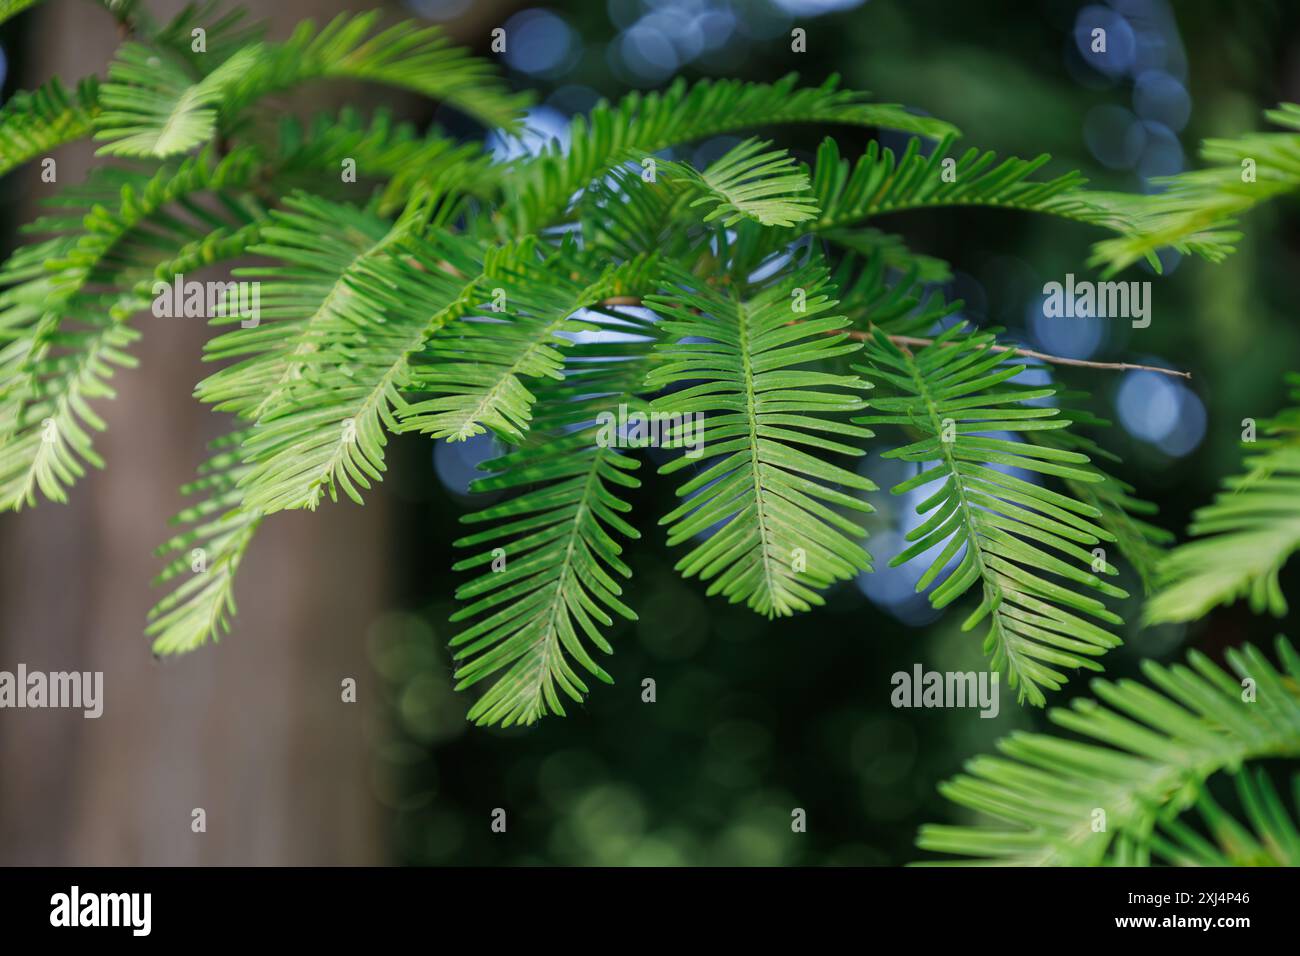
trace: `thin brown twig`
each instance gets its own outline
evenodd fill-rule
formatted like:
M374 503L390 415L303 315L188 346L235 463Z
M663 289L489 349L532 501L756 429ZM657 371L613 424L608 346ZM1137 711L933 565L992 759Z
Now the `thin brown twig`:
M987 345L980 348L988 348L996 352L1005 352L1054 364L1109 370L1124 371L1130 370L1151 372L1188 379L1193 378L1190 372L1150 365L1120 362L1103 362L1058 356L1020 347L999 345ZM910 346L923 347L935 344L934 339L892 334L887 336L891 342L905 350ZM641 298L633 296L620 296L608 298L597 303L597 307L638 306L642 304ZM870 333L854 330L847 332L848 336L856 340L866 340ZM943 343L944 347L958 343Z
M1188 379L1192 377L1190 372L1150 365L1119 362L1103 362L1057 356L1030 349L999 345L979 346L998 352L1006 352L1055 364L1111 370L1125 370L1148 371ZM934 344L934 340L925 338L889 334L888 338L896 345L922 347ZM869 336L866 332L852 331L847 334L853 339L864 340ZM946 346L958 343L942 343Z

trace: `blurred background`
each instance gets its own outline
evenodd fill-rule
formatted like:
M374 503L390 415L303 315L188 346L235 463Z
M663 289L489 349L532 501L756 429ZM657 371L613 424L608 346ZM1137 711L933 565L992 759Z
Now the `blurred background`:
M979 636L958 631L962 611L938 616L912 591L917 569L888 570L908 501L877 494L870 546L880 570L832 592L823 611L774 624L705 596L697 582L681 582L653 526L633 555L632 603L641 619L614 632L613 687L598 686L586 705L522 731L476 730L463 720L471 698L450 689L451 546L475 465L493 451L487 441L435 448L415 437L394 442L388 477L362 510L349 504L278 516L264 528L240 575L235 632L220 644L168 662L153 661L141 631L157 564L151 555L217 422L188 395L202 368L203 325L141 316L140 370L119 376L119 400L98 406L110 427L98 444L109 467L77 484L71 504L0 516L0 669L104 670L107 710L97 722L64 711L0 711L0 863L511 864L902 864L919 856L911 844L920 822L956 820L935 786L1009 730L1046 725L1004 693L1000 717L984 721L968 711L891 709L890 675L918 663L943 671L982 667ZM792 70L815 82L838 71L847 85L955 122L966 144L1024 156L1052 153L1051 173L1080 168L1099 188L1150 190L1150 179L1196 166L1197 142L1262 127L1262 110L1300 97L1300 7L1287 1L946 2L935 0L606 0L538 5L488 0L414 0L389 11L441 23L461 42L487 56L491 28L508 30L502 66L515 86L539 91L525 138L492 141L501 156L539 147L600 98L662 86L676 75L774 79ZM1145 373L1076 370L1065 381L1091 390L1114 425L1098 438L1125 461L1117 472L1162 508L1157 522L1176 531L1238 465L1242 418L1267 418L1285 401L1282 373L1300 368L1294 301L1300 215L1285 203L1252 213L1240 251L1220 267L1166 255L1163 275L1128 273L1154 282L1154 321L1137 343L1123 322L1041 320L1041 286L1084 268L1095 230L994 209L896 215L878 224L953 265L945 290L977 324L1004 326L1030 347L1073 357L1139 361L1191 370L1190 383ZM118 39L110 17L87 2L54 0L0 27L0 76L5 96L58 74L67 81L104 68ZM1288 623L1256 618L1237 605L1189 628L1127 629L1125 646L1104 659L1108 676L1133 676L1138 661L1268 639ZM457 118L384 92L328 85L294 98L294 108L383 104L415 120L464 130ZM0 243L7 254L47 187L28 169L0 182ZM359 9L330 0L255 0L247 6L280 38L300 19ZM827 129L785 128L774 135L808 159ZM84 146L58 151L60 182L79 181L90 158ZM656 483L633 500L641 515L663 514L672 485ZM861 466L885 488L905 475L874 455ZM845 154L859 154L870 131L835 128ZM1107 29L1108 55L1089 52L1094 27ZM711 158L729 141L701 143L686 155ZM358 681L358 703L340 702L342 679ZM792 28L807 30L807 53L791 52ZM792 809L807 811L807 833L791 832ZM191 832L191 811L206 809L207 833ZM642 679L656 680L657 702L641 702ZM507 810L507 833L490 830L494 809ZM1077 679L1054 702L1087 690Z

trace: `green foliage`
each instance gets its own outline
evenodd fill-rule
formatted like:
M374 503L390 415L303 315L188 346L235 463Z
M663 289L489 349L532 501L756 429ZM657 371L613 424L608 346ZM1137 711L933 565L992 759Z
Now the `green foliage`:
M1200 792L1196 805L1197 813L1212 839L1208 839L1191 826L1177 819L1158 822L1158 830L1148 839L1152 856L1172 866L1300 866L1300 831L1263 768L1257 768L1254 773L1244 769L1233 775L1236 794L1247 818L1244 825L1218 803L1206 788ZM1117 863L1132 866L1141 861L1134 841L1125 841L1117 850ZM1292 791L1300 798L1300 776L1292 779Z
M1097 242L1090 265L1104 265L1109 275L1141 259L1150 259L1157 249L1169 246L1181 252L1194 252L1211 261L1220 261L1234 250L1241 233L1233 229L1238 217L1261 203L1300 190L1300 105L1285 103L1264 115L1289 132L1251 133L1232 139L1209 139L1202 144L1201 157L1213 165L1155 181L1163 189L1141 205L1142 225L1119 237Z
M1194 539L1172 550L1159 566L1160 589L1147 603L1145 615L1149 623L1188 621L1201 617L1217 606L1245 597L1256 614L1267 611L1280 618L1288 612L1279 578L1285 563L1300 546L1300 407L1291 407L1274 418L1256 424L1261 440L1243 443L1247 473L1226 479L1223 490L1212 503L1198 510L1188 531ZM1292 400L1300 403L1300 376L1291 375Z
M93 399L114 397L109 383L116 367L132 368L136 363L127 350L139 333L112 320L105 299L84 296L60 314L60 329L44 337L39 348L19 355L21 360L3 363L22 367L4 394L0 409L0 503L16 510L24 504L35 506L37 489L51 501L66 502L67 488L85 473L84 463L102 468L103 462L93 449L90 431L106 427L88 403ZM36 314L40 303L17 303L6 312Z
M1030 161L1011 157L999 163L993 153L970 148L958 157L949 155L954 137L948 134L927 155L918 139L911 139L901 156L873 141L855 165L841 158L839 145L832 138L822 141L812 175L812 190L821 214L808 228L833 239L854 234L840 231L874 215L921 208L976 205L1048 214L1117 231L1132 228L1131 208L1141 199L1089 192L1083 188L1086 180L1076 171L1042 182L1031 177L1051 160L1046 153Z
M1019 732L998 743L999 756L981 756L966 763L965 774L940 787L946 798L993 820L995 825L922 827L917 843L922 849L969 858L976 863L1011 865L1147 865L1153 856L1171 863L1296 862L1296 832L1260 771L1242 767L1247 761L1300 756L1300 657L1286 640L1277 640L1278 669L1257 649L1248 645L1227 654L1232 669L1252 690L1198 652L1188 654L1188 665L1163 666L1147 660L1142 667L1148 683L1093 681L1097 700L1083 699L1048 714L1053 722L1085 740ZM1236 772L1248 820L1262 840L1222 813L1206 790L1207 782L1220 771ZM1178 818L1194 805L1205 815L1217 848Z
M1083 453L1021 440L1020 435L1070 426L1056 407L1036 403L1054 396L1054 388L1022 389L1013 384L1025 366L1005 364L1004 355L991 349L995 337L954 325L917 352L897 346L879 331L869 343L862 372L879 385L866 424L908 426L923 436L884 455L920 465L919 473L891 489L895 495L940 484L916 509L928 518L905 536L912 545L893 559L894 565L925 556L929 566L916 585L919 591L936 584L929 598L936 608L944 608L979 583L982 600L963 625L965 631L988 619L985 649L1019 695L1037 705L1045 703L1043 688L1057 690L1066 677L1059 668L1101 669L1093 659L1121 642L1099 624L1122 623L1094 593L1121 599L1127 593L1098 576L1091 548L1115 537L1099 524L1101 511L1046 485L1047 478L1092 485L1103 480ZM1103 562L1098 571L1115 575L1115 567Z
M601 632L618 618L636 620L618 580L631 577L618 539L640 539L640 533L628 520L630 506L619 494L641 485L634 473L641 463L617 445L605 420L617 406L646 407L635 395L645 368L606 344L573 345L565 380L547 377L537 384L539 410L520 446L479 466L493 475L475 480L471 490L485 493L522 490L517 496L460 518L463 523L484 528L457 540L455 546L475 550L454 569L481 573L457 590L457 599L467 602L452 619L473 622L453 638L458 686L464 688L504 671L468 712L477 723L528 724L548 713L565 714L562 695L580 703L588 688L575 664L604 682L613 680L592 655L590 646L609 654L613 648ZM658 332L648 321L593 315L593 324L617 329L637 347L651 343Z
M260 232L264 241L251 250L291 265L262 272L269 316L286 320L227 332L210 343L210 358L252 355L199 383L198 396L255 423L242 445L252 468L242 479L246 508L268 514L288 508L315 508L326 489L334 500L338 487L360 504L360 491L381 478L386 430L396 429L395 409L404 404L400 391L410 383L410 360L433 332L468 309L474 285L454 280L439 268L439 250L414 238L432 219L446 218L445 208L435 214L427 197L418 199L392 228L347 206L302 197L286 200L287 212L276 212Z
M179 653L195 649L210 639L217 640L230 629L229 617L235 613L234 586L236 572L262 519L261 513L242 507L243 495L238 484L249 468L240 461L239 447L246 434L236 432L213 444L214 454L200 470L199 478L181 489L183 495L206 495L204 499L178 513L172 523L189 526L159 547L157 554L171 558L153 584L174 584L174 589L151 609L146 633L152 638L155 654Z
M402 429L460 442L489 429L504 440L517 443L523 440L536 399L519 377L563 379L564 358L562 351L577 333L596 330L596 325L574 318L575 314L631 287L639 287L650 263L635 259L606 270L591 282L568 278L583 271L570 250L562 250L539 259L536 244L530 240L517 247L507 247L488 258L478 283L503 305L493 320L465 322L431 340L414 371L411 389L439 396L408 404L401 412Z
M552 437L543 449L533 445L484 464L502 474L475 482L474 491L497 491L542 483L503 503L464 517L466 523L496 522L491 528L457 539L457 547L489 548L455 564L457 571L489 566L487 572L457 590L457 598L467 602L452 620L480 619L453 638L459 688L466 688L497 672L505 671L469 711L469 719L482 724L531 723L547 713L565 714L560 692L580 703L588 689L574 662L608 684L613 680L592 656L583 639L607 654L613 650L598 628L613 624L611 613L633 621L637 615L620 599L623 591L614 575L628 579L632 573L619 556L623 550L610 531L635 539L639 534L622 516L631 509L616 490L640 486L631 473L639 463L616 450L596 445L591 429ZM490 565L508 556L501 573Z
M675 567L685 576L710 581L708 594L720 594L767 616L786 616L824 602L817 590L870 569L870 558L856 541L865 531L835 509L870 511L870 506L850 492L874 490L870 480L803 450L858 457L863 451L843 441L870 437L870 431L844 422L844 414L863 409L866 383L856 377L808 369L861 348L842 334L848 320L831 312L836 304L827 294L826 274L805 266L755 290L718 288L718 283L682 274L672 276L670 290L646 300L665 317L661 327L676 339L663 347L667 360L646 377L648 389L683 386L654 401L654 410L683 418L668 445L687 446L681 457L659 469L665 475L690 466L694 456L711 463L676 490L685 501L660 521L670 526L670 546L707 534ZM703 416L693 456L687 433L695 416Z
M224 99L230 86L245 74L257 59L258 48L240 50L210 74L193 83L185 65L164 52L133 43L124 46L109 70L109 80L98 93L101 110L96 118L96 139L112 141L98 150L101 155L163 158L187 152L213 138L217 128L216 106Z
M0 23L10 19L29 7L33 6L40 0L0 0Z
M1076 403L1086 403L1087 396L1083 393L1059 392L1055 398L1064 408L1074 427L1067 429L1038 431L1031 436L1032 441L1061 449L1080 452L1088 456L1092 463L1085 467L1096 475L1095 480L1085 481L1068 478L1063 483L1071 495L1096 510L1099 524L1111 535L1116 547L1140 579L1146 594L1153 593L1158 573L1158 566L1174 537L1172 533L1145 520L1160 510L1154 503L1136 497L1132 486L1106 472L1097 462L1104 461L1119 463L1120 459L1088 436L1087 430L1108 428L1111 423L1094 415L1081 407L1072 407Z
M458 143L435 130L421 135L411 123L396 123L388 112L380 109L369 118L348 107L337 113L318 114L305 124L292 116L282 117L275 134L275 152L277 159L277 180L286 190L321 191L322 175L335 176L346 159L356 163L359 181L385 185L379 211L386 216L401 208L419 186L430 189L458 180L468 192L475 192L478 178L489 163L476 143ZM330 195L334 198L347 198L341 188Z
M154 175L105 169L82 190L57 203L75 211L40 219L34 226L63 234L17 252L0 272L0 369L5 373L0 388L0 509L35 504L37 490L53 501L66 501L66 489L84 474L84 465L103 466L93 449L91 433L105 426L88 404L90 399L111 397L112 366L131 367L135 363L126 351L138 334L122 322L121 304L129 298L89 291L109 274L124 291L151 266L160 241L181 249L214 225L212 217L198 224L170 217L135 242L137 228L167 206L203 189L221 190L251 178L250 154L236 152L217 162L207 152L160 169ZM236 203L230 212L250 213Z
M487 126L513 128L530 97L509 93L490 65L455 47L437 27L421 27L410 20L376 32L379 15L377 11L358 15L342 14L319 30L309 21L302 22L286 42L250 48L256 53L248 72L232 87L226 101L226 113L235 116L269 93L289 90L311 79L357 79L405 89L448 103Z
M530 232L562 220L572 198L631 152L648 155L702 138L754 126L796 123L835 123L886 127L934 137L954 132L952 125L909 113L897 106L868 103L862 94L838 89L838 79L833 76L819 87L797 88L797 77L792 74L773 84L743 83L733 80L701 81L691 85L679 79L661 93L630 94L615 107L601 102L588 116L576 116L569 127L570 148L565 151L554 145L540 156L503 171L504 200L519 232Z
M91 442L114 370L130 368L135 316L176 277L253 256L231 275L257 284L259 314L251 323L224 299L203 357L218 366L194 388L197 398L234 421L194 484L159 581L172 585L147 626L157 653L181 653L218 638L230 627L238 569L262 522L342 496L359 503L384 473L390 433L457 442L488 433L502 448L474 489L503 495L470 515L459 569L477 573L458 589L457 682L481 692L469 715L480 723L529 723L584 697L618 619L635 618L622 543L640 536L627 511L645 440L610 423L620 409L666 425L659 444L682 451L658 471L685 475L678 505L661 517L682 575L765 616L807 611L872 566L856 516L869 512L874 485L856 469L878 424L904 431L892 454L923 469L896 491L938 483L900 561L929 558L923 580L937 608L956 603L979 583L966 624L988 623L988 652L1025 699L1040 705L1074 668L1096 669L1120 619L1101 599L1124 597L1091 549L1111 542L1147 582L1166 539L1132 489L1100 469L1106 451L1078 428L1103 429L1078 392L1026 385L995 332L951 324L951 305L925 289L951 270L871 222L879 215L960 205L1042 213L1114 232L1140 256L1171 221L1161 200L1088 191L1077 172L1038 179L1049 158L999 160L978 148L955 153L952 126L827 82L706 80L628 96L572 120L565 143L500 163L482 142L352 109L298 121L279 100L313 80L371 81L433 98L508 136L530 100L434 28L349 13L278 40L210 1L159 25L133 0L108 7L128 35L106 73L68 92L57 80L0 108L0 173L81 137L94 137L101 161L85 183L61 190L30 230L42 235L0 267L0 508L63 500L87 466L102 464ZM872 141L853 163L827 138L810 169L765 139L746 139L703 170L681 148L714 136L793 123L889 128L909 136L898 153ZM1217 222L1174 244L1216 258L1225 248Z
M34 158L48 153L62 144L82 138L90 132L100 108L97 82L92 78L83 80L74 91L68 91L56 77L35 91L17 93L0 107L0 175Z
M705 194L693 202L692 206L709 206L712 210L702 220L707 223L720 218L724 226L731 226L747 217L765 226L789 226L814 217L818 210L803 194L809 190L808 176L795 169L795 160L782 150L766 150L768 143L752 139L742 142L701 173L684 164L666 164L669 170L701 188Z

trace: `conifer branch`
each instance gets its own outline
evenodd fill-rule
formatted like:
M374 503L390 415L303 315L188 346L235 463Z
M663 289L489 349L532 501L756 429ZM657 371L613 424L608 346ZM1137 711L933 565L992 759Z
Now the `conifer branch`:
M562 141L500 163L483 138L395 122L386 111L345 110L303 123L278 101L306 83L347 79L406 89L453 107L487 128L517 129L531 99L437 29L406 22L385 29L378 12L307 22L279 40L218 0L198 0L169 21L155 21L140 0L101 0L124 31L104 82L53 80L0 106L0 175L92 135L98 162L86 184L62 189L29 229L47 236L0 264L0 509L65 499L87 468L102 465L91 440L105 425L94 407L111 397L114 371L134 366L134 316L184 275L247 254L262 261L209 285L207 303L183 312L218 326L204 357L222 365L195 387L215 410L234 412L237 428L213 448L160 578L173 586L147 625L158 653L187 652L227 632L237 571L263 520L363 493L383 479L389 434L462 441L485 432L503 446L472 488L498 495L463 520L476 526L456 567L476 574L456 591L465 628L452 641L460 687L474 687L470 720L523 724L586 699L589 678L610 679L597 656L613 650L617 619L636 620L636 592L624 593L633 563L620 556L637 534L624 495L645 445L682 450L659 474L684 472L679 501L659 522L682 549L677 571L721 597L770 617L808 611L876 561L863 542L877 489L853 464L870 450L873 428L902 426L907 442L885 454L921 466L896 492L935 484L893 565L926 557L921 586L936 607L981 595L967 626L984 623L993 664L1036 706L1078 669L1099 669L1122 621L1102 599L1125 597L1102 546L1162 590L1148 619L1185 619L1202 613L1204 582L1216 583L1209 606L1248 592L1257 606L1282 607L1276 574L1295 548L1290 418L1268 425L1266 456L1196 523L1194 545L1164 565L1165 532L1140 517L1156 509L1095 463L1110 456L1089 432L1088 396L1015 381L1030 361L1191 379L1187 371L1138 363L1060 357L1000 340L954 319L961 306L929 291L953 275L947 263L912 251L875 217L958 207L1033 213L1110 231L1101 259L1116 267L1168 245L1217 261L1231 250L1226 218L1300 185L1300 109L1278 112L1286 132L1209 146L1217 170L1180 178L1165 198L1088 190L1081 173L1044 176L1050 157L1004 158L965 146L948 123L824 82L683 79L573 117ZM792 147L774 137L795 123L896 130L909 135L901 149L826 140L805 167ZM762 129L708 165L681 148L722 134ZM240 316L214 304L211 286L251 294ZM659 416L653 442L623 415ZM37 0L0 0L0 22ZM1251 564L1222 558L1235 547L1267 557Z

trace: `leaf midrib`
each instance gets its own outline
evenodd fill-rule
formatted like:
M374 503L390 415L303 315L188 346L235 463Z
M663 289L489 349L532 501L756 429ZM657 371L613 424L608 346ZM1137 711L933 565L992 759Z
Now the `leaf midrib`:
M543 649L531 695L529 713L531 717L540 716L536 712L536 702L542 698L542 688L546 678L550 673L550 662L558 642L555 638L557 631L557 621L564 603L565 584L572 572L573 555L584 518L590 510L589 502L593 485L597 480L603 450L597 449L591 460L591 466L579 500L578 506L571 520L571 526L560 575L555 584L555 593L550 605L546 628L535 646L542 645Z
M272 410L287 386L288 382L299 375L301 363L297 358L317 350L317 343L313 334L313 328L324 316L331 315L338 300L355 293L346 285L346 280L354 271L360 263L381 252L405 234L400 223L395 225L383 236L358 253L338 274L316 312L304 320L301 339L285 359L285 367L268 394L253 410L249 417L259 420Z
M911 353L904 351L913 380L924 402L945 463L951 476L958 502L958 507L969 530L968 550L972 553L987 595L988 590L994 592L997 603L991 606L989 612L991 623L997 634L999 646L1003 647L1007 655L1008 668L1010 672L1015 653L1003 630L998 606L1003 598L1002 589L985 564L979 542L979 534L974 512L966 497L964 485L949 443L942 439L942 421L932 398L930 389ZM954 432L954 441L950 444L955 444L957 436Z
M770 602L769 615L775 611L776 599L776 580L772 567L769 551L769 534L764 507L763 490L759 468L759 441L757 429L757 400L755 392L753 367L750 352L749 313L742 301L733 300L737 311L739 340L739 350L741 355L746 404L746 413L749 430L750 465L753 482L756 514L758 525L764 580Z
M576 306L560 318L545 326L537 337L528 343L523 352L508 366L504 367L494 384L475 406L459 422L456 433L459 438L467 439L466 429L472 424L480 424L482 417L505 387L508 380L517 376L520 369L528 359L536 353L541 346L550 344L550 341L578 307Z
M457 298L433 315L407 338L400 350L400 354L390 363L375 385L358 406L356 413L341 420L340 424L349 418L355 421L375 413L390 385L401 380L409 367L410 360L432 334L447 324L479 281L477 277L469 281ZM344 456L349 442L340 438L326 465L319 476L313 480L307 498L310 507L314 508L319 499L320 490L336 471ZM354 435L353 441L360 441L360 434L358 429Z

